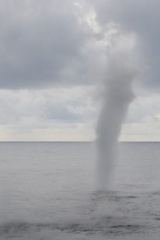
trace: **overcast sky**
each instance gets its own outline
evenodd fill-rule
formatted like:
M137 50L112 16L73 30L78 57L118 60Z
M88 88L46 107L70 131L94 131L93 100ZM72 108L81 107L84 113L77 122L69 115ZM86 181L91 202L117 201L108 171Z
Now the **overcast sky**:
M160 18L159 14L160 0L59 0L0 0L0 115L0 141L89 141L95 139L95 127L100 107L103 80L107 77L107 55L108 49L113 48L117 41L129 38L137 42L137 60L141 73L135 80L133 86L135 96L129 108L127 117L122 128L120 140L127 141L160 141L160 78L160 50L159 46L160 40Z

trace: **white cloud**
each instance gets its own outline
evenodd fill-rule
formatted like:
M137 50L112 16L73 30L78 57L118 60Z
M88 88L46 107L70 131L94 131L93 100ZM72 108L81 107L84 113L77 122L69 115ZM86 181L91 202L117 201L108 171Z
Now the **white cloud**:
M6 140L55 140L74 140L83 140L83 135L85 140L90 140L90 135L92 123L91 117L93 114L93 108L90 101L88 97L88 92L90 89L78 87L63 89L59 88L55 89L35 90L0 90L0 133L1 131L0 139L1 141Z
M148 95L146 96L140 97L135 100L131 105L129 109L128 115L126 121L123 125L123 127L121 133L120 140L137 141L160 141L160 106L159 104L160 100L160 96L157 94L152 94L148 99Z

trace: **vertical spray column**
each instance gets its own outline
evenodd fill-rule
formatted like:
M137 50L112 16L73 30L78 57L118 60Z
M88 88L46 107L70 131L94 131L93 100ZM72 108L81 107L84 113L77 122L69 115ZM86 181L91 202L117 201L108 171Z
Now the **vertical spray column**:
M97 139L97 177L98 179L97 184L99 190L107 190L111 189L112 185L112 177L116 155L117 149L118 138L120 134L122 125L126 115L128 107L133 98L132 85L133 81L139 73L139 68L137 60L136 47L136 42L134 37L127 35L128 36L123 35L118 37L109 48L108 53L106 71L106 76L103 82L103 94L100 114L98 118L96 131Z

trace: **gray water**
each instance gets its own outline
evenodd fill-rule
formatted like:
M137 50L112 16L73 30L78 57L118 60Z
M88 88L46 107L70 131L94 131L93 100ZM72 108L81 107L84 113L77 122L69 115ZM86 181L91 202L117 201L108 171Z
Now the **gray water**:
M15 240L19 239L26 240L30 239L37 240L68 240L113 239L142 240L159 239L160 235L160 162L159 158L160 152L160 143L119 143L118 158L115 165L114 178L114 187L112 191L96 191L95 186L95 175L96 158L95 147L93 143L0 143L0 240L9 239Z

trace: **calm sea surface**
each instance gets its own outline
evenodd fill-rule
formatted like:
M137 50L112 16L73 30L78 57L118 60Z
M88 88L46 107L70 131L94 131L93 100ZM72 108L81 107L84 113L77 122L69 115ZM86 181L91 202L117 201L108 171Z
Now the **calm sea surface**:
M118 156L115 165L115 169L113 178L114 182L114 190L106 192L95 191L96 156L95 145L92 143L0 143L0 240L9 239L15 240L19 239L26 240L88 240L93 239L102 240L106 239L147 240L160 240L160 143L119 143Z

